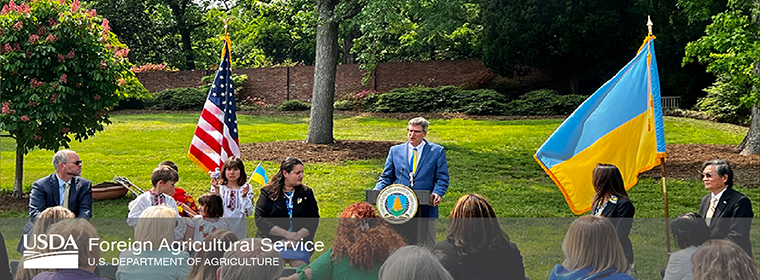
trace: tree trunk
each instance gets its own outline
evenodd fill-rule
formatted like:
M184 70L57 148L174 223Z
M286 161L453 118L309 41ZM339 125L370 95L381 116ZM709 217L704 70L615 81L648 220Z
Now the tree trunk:
M183 28L181 34L182 41L183 47L183 51L185 54L186 64L187 70L194 70L195 68L194 55L192 47L191 38L191 30L187 28Z
M753 105L752 110L750 127L748 133L740 144L736 147L736 151L740 152L740 156L741 155L745 156L755 154L760 154L760 107L757 105Z
M335 88L336 70L338 55L338 24L334 16L335 8L339 1L337 0L317 0L317 7L319 18L319 24L317 28L316 57L315 57L314 80L312 98L312 104L309 127L306 142L314 144L324 144L333 143L333 105Z
M18 143L17 142L16 147L15 177L14 181L13 198L20 198L23 194L23 170L24 154L24 150L23 146Z

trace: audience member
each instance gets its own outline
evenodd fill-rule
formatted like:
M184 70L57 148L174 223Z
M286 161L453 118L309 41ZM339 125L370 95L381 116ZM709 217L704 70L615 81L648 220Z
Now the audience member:
M188 280L200 280L215 279L217 275L216 273L220 266L219 262L213 262L207 263L209 260L222 258L225 252L222 248L217 248L221 250L200 250L195 255L195 259L201 260L194 263L189 272ZM238 240L237 235L226 229L222 229L213 232L204 239L203 243L211 249L211 245L219 240L223 246L227 246L227 248L231 248L231 245Z
M46 234L51 226L56 223L62 220L75 218L75 214L68 209L60 206L54 206L46 209L39 214L33 226L31 233L34 235ZM25 258L23 255L18 265L16 274L14 278L16 280L30 280L39 273L46 270L36 269L25 269L23 265ZM23 243L23 240L19 241Z
M198 208L192 196L188 195L184 189L175 186L174 189L173 199L174 199L179 207L178 209L181 216L186 217L192 217L198 214ZM168 166L173 169L179 174L178 166L172 161L168 160L162 162L157 166L161 166L163 165Z
M40 179L34 182L29 197L29 214L30 218L24 227L23 231L23 235L30 233L34 224L35 219L41 212L50 207L59 206L69 209L74 213L75 217L84 218L88 219L92 217L92 183L88 180L80 177L82 170L82 162L77 153L71 150L60 150L53 155L52 164L55 169L55 173ZM23 236L17 246L17 252L23 253L24 247L22 243Z
M223 264L218 270L219 280L275 280L281 275L284 269L284 262L279 254L275 250L265 251L261 250L261 239L257 238L255 239L248 238L237 242L247 242L251 243L255 250L234 250L225 252L223 257L226 259L257 259L249 265L227 265Z
M669 260L664 273L663 280L689 280L693 279L691 258L695 251L708 239L709 231L702 217L696 213L685 213L674 219L670 226L671 232L677 245L681 250L673 253L669 256Z
M98 246L89 249L89 242L90 238L99 238L96 230L92 224L84 219L68 219L56 223L51 226L48 232L50 234L58 234L62 236L74 238L79 254L78 261L79 269L62 269L57 272L44 271L40 273L33 278L35 280L108 280L103 278L94 273L98 264L91 265L89 260L93 259L97 260L103 255ZM46 252L65 251L74 249L66 246L58 250L46 250Z
M710 239L725 239L734 242L746 251L749 256L752 256L751 244L749 235L751 228L751 222L754 215L751 203L748 197L733 189L733 172L728 162L721 160L713 160L703 163L702 178L706 189L710 191L711 193L703 197L700 204L699 213L703 216L710 230Z
M0 233L0 279L11 279L12 277L9 261L8 253L6 249L6 246L4 238L1 232Z
M304 166L302 161L294 157L288 157L282 161L280 168L271 181L261 188L260 195L256 203L255 212L255 220L257 227L257 237L279 240L283 239L294 242L307 242L312 241L319 225L319 208L312 189L302 183ZM308 263L313 252L302 250L285 249L280 252L281 256L294 268Z
M221 180L214 178L211 181L211 192L219 194L222 198L223 204L224 217L229 223L232 231L241 239L247 238L247 227L246 218L253 214L254 209L252 200L253 196L252 188L247 182L247 175L245 171L245 167L241 158L234 156L227 159L224 163L220 172Z
M222 218L224 214L223 204L221 196L215 193L208 193L199 197L198 201L200 214L188 221L184 240L198 241L202 241L213 232L219 230L230 230L230 225L226 219Z
M593 208L592 215L607 217L613 224L615 228L626 258L629 264L633 265L634 261L634 255L631 242L629 236L632 226L635 208L629 199L627 194L622 176L618 168L615 165L599 163L593 170L592 181L595 191L592 204Z
M549 277L550 280L597 279L618 279L633 280L634 278L625 273L629 267L617 234L613 225L607 218L589 215L585 215L572 222L562 244L562 248L566 257L564 264L557 264Z
M381 266L391 252L400 247L405 246L403 238L397 233L381 218L377 215L371 204L364 202L356 202L344 210L340 216L337 232L333 239L332 247L307 267L285 279L292 280L303 279L304 275L309 279L331 279L335 280L366 279L378 279L378 273Z
M408 245L398 249L390 255L381 267L379 271L379 280L453 280L453 278L438 260L432 251L427 248L414 245Z
M177 218L177 211L166 205L149 206L142 211L135 227L134 238L136 242L151 242L153 248L144 248L139 252L128 250L120 253L118 258L163 260L164 258L171 259L176 259L181 258L186 260L190 255L186 252L181 252L175 255L173 251L158 246L164 242L171 244L174 240L173 235L173 230L176 226ZM129 265L121 262L116 273L116 280L141 280L145 279L158 280L186 280L189 273L189 265L184 261L175 266L167 266L160 263L150 263L146 265L137 264Z
M726 280L760 280L760 274L756 265L751 257L739 246L735 243L725 240L708 240L694 253L691 259L692 265L692 272L695 280L713 280L717 279Z
M445 240L437 243L434 248L442 254L441 262L455 279L507 279L524 280L525 276L523 263L521 254L515 243L510 242L508 235L501 229L494 211L487 199L477 194L468 194L459 198L450 215L448 232Z
M151 175L151 181L153 186L149 191L142 194L129 203L128 207L129 211L127 221L128 225L135 227L138 222L137 218L141 216L142 211L151 206L155 206L164 204L176 212L176 217L181 220L176 203L172 196L174 193L174 184L179 180L177 172L170 167L164 165L154 169ZM185 233L185 222L177 222L174 231L174 240L182 240Z

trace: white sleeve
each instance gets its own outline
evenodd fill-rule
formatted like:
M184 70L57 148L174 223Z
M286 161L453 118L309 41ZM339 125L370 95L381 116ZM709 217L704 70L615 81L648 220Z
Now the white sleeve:
M136 226L139 217L142 211L147 208L146 204L147 200L146 200L144 195L140 195L133 200L129 204L129 210L128 217L126 221L128 225L133 227Z
M166 197L166 204L171 208L175 210L177 221L176 225L174 229L174 236L175 240L179 241L184 239L184 236L186 228L187 223L185 222L179 214L178 208L174 199L167 195L165 195Z
M241 197L242 199L242 203L243 217L248 217L252 215L254 210L253 199L253 193L252 188L248 183L248 192L246 196L245 197Z

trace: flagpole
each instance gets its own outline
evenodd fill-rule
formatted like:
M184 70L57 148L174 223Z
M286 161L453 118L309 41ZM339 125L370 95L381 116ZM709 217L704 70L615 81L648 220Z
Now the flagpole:
M661 177L662 187L663 193L664 213L666 237L666 243L667 253L671 253L670 238L669 212L667 193L667 189L665 177L665 161L664 157L660 157ZM649 15L648 17L647 24L648 32L648 36L653 36L652 29L653 24ZM648 85L650 94L651 97L651 65L648 64L648 77L649 81Z

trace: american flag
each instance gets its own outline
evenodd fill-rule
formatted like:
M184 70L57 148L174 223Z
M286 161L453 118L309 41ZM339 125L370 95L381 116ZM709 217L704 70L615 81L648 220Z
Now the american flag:
M221 167L224 161L231 156L240 156L235 101L235 97L231 75L230 48L230 39L225 35L225 44L222 51L222 60L219 67L205 103L187 156L205 171L212 171Z

